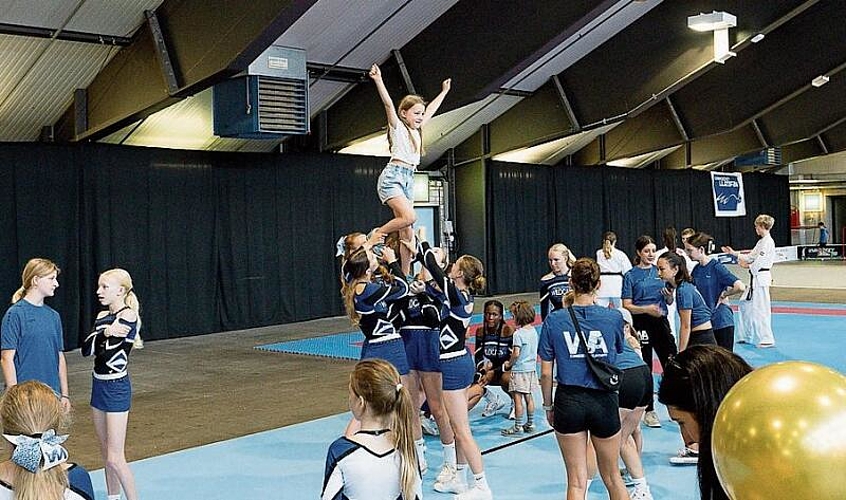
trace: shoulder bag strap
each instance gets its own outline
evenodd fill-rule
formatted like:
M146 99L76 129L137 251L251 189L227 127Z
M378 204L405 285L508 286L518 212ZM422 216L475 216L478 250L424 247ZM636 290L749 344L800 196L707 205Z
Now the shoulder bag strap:
M569 306L568 309L572 321L575 328L579 335L581 341L585 348L585 355L589 358L593 358L590 353L586 339L575 314L573 306Z

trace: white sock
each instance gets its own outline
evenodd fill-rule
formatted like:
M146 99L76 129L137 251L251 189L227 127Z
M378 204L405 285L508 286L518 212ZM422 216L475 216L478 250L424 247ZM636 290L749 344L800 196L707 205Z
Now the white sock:
M633 478L632 476L632 482L633 486L637 487L640 486L645 486L647 485L647 481L645 477L641 478Z
M593 479L588 479L587 482L586 491L589 490L591 485L593 481Z
M454 467L456 466L456 446L455 442L448 444L443 444L443 456L444 464L450 465Z
M468 464L464 463L458 463L456 466L456 477L458 481L462 484L467 484L466 473L467 467L468 469Z
M109 495L107 496L107 500L121 500L121 495L119 494L115 494L117 495Z
M488 485L484 471L474 475L475 487L482 489L489 489L489 485Z
M425 442L422 438L414 442L417 454L418 460L421 464L425 459Z

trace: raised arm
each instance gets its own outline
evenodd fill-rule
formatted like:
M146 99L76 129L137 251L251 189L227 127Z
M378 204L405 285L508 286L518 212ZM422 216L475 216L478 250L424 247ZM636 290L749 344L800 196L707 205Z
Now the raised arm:
M389 127L396 128L399 119L396 110L386 87L382 79L381 71L377 64L373 64L370 70L369 75L376 85L378 93L385 109Z
M423 118L421 123L421 127L425 126L430 119L435 115L451 87L451 79L447 79L442 82L442 90L428 105L425 110Z

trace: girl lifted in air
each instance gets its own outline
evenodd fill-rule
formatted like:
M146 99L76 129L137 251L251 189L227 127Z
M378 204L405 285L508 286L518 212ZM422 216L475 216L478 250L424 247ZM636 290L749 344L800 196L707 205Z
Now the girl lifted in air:
M369 75L375 83L386 113L388 122L388 139L391 157L379 177L377 188L380 201L392 210L394 218L376 230L385 236L397 230L402 240L411 241L413 237L412 227L416 220L413 204L413 175L423 153L424 155L422 129L435 114L450 89L451 79L443 80L441 92L427 105L419 95L406 95L395 109L392 100L382 79L380 68L374 64L371 68ZM411 252L403 246L400 253L401 268L406 275L410 274Z

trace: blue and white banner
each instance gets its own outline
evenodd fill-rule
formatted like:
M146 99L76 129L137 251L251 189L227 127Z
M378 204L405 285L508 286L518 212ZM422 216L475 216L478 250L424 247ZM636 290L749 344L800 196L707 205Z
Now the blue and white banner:
M714 201L715 217L737 217L746 215L745 198L742 178L741 173L733 172L711 172L712 188Z

